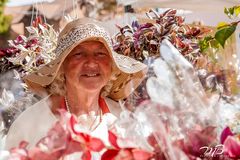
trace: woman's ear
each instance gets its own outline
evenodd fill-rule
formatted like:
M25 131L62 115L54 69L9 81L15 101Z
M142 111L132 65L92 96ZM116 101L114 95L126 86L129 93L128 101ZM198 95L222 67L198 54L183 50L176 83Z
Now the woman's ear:
M58 72L59 72L59 74L63 81L64 80L65 81L66 80L64 68L63 65L64 67L64 61L60 68Z

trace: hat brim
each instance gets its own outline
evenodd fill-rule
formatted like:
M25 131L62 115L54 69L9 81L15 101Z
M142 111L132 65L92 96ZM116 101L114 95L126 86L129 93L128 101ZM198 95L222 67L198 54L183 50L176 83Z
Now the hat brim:
M57 75L62 64L71 51L77 46L85 41L98 41L103 43L109 52L110 55L117 70L120 70L116 76L116 80L112 82L113 85L110 92L108 96L114 100L118 100L123 99L130 95L139 85L142 81L147 71L147 66L144 64L129 57L122 55L118 54L111 49L108 45L104 38L100 37L89 37L78 41L68 47L57 57L49 63L43 66L37 71L26 76L23 79L30 88L38 94L46 94L46 90L45 87L51 84L54 80Z

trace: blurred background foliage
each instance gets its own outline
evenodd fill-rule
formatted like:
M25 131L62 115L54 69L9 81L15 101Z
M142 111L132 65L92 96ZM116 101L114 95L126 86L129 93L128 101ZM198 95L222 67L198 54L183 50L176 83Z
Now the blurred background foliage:
M11 24L12 16L8 15L4 15L4 8L8 0L0 0L0 34L5 34L7 33L9 29Z

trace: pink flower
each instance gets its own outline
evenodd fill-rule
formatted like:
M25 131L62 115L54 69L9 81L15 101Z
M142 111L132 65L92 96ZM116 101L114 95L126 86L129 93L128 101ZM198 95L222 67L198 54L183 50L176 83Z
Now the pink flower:
M6 55L4 51L5 50L0 50L0 58L4 57Z
M119 149L108 149L102 156L101 160L148 160L154 155L150 152L146 151L140 149L132 148L123 148Z
M34 39L30 39L27 43L25 47L27 48L32 47L36 45L37 45L38 41L36 38L32 38Z
M77 130L78 124L75 117L64 111L60 111L61 118L49 131L46 136L41 139L32 150L27 150L27 143L23 142L17 147L10 150L11 155L9 160L58 160L66 156L76 152L81 152L82 154L80 159L85 160L91 160L92 157L91 152L101 152L104 148L106 150L100 159L104 160L149 160L153 155L153 153L136 148L122 148L118 145L117 141L118 139L116 135L109 131L109 140L112 146L110 148L105 146L101 139L93 137L85 133L81 132Z
M29 150L26 149L28 143L23 142L17 147L10 150L11 156L10 160L57 160L70 154L77 152L82 152L81 160L91 160L91 151L100 152L105 146L103 142L99 139L91 136L85 133L79 132L75 130L75 125L77 125L76 119L72 114L71 117L68 113L61 111L61 118L49 131L46 136L41 139L36 145L33 149Z
M75 139L80 142L84 144L85 144L85 148L88 150L92 151L99 152L105 147L104 143L98 138L91 137L90 135L80 132L75 129L75 125L77 125L77 123L76 118L72 115L70 118L70 129L72 134L72 138Z
M222 145L228 136L233 136L234 135L229 127L226 127L222 132L220 138L221 143Z
M216 143L216 136L215 127L210 126L200 130L192 130L188 132L185 139L182 139L175 142L173 143L176 145L185 152L186 155L191 159L204 156L204 153L202 149L201 151L201 147L207 146L205 147L211 146L211 145Z
M117 143L117 136L113 133L110 130L109 133L109 140L111 144L114 148L115 149L109 149L103 153L101 160L146 160L150 159L153 155L153 153L147 151L141 150L143 149L131 148L120 148L118 144Z
M224 152L232 158L240 158L240 140L239 142L240 135L238 134L239 135L232 133L232 132L230 128L228 127L226 127L221 134L221 142L224 146Z
M91 151L98 152L100 152L105 146L101 139L92 137L89 135L88 134L77 131L75 127L78 125L77 122L76 117L72 115L71 115L68 121L69 122L67 127L70 134L69 142L66 153L68 153L67 154L81 151L83 152L82 157L83 160L91 160Z
M22 44L25 42L21 35L19 35L14 41L14 43L15 45Z
M224 151L232 158L240 158L240 141L236 138L233 136L228 136L224 142Z
M23 141L18 145L20 146L11 149L10 152L11 154L8 160L29 160L28 152L26 148L28 144L27 142Z

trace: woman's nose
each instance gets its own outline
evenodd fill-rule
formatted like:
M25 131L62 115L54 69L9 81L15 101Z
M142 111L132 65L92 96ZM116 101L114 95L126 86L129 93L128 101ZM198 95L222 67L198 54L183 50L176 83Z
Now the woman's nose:
M85 66L90 68L94 68L98 67L98 63L97 62L93 57L89 57L85 63Z

